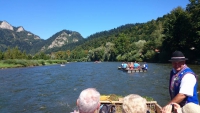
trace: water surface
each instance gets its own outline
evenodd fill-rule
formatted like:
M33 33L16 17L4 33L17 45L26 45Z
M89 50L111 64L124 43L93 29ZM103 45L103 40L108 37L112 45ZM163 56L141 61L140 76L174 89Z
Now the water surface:
M99 63L87 62L82 63L69 63L64 66L57 65L47 66L30 67L24 68L18 68L6 69L0 70L0 113L30 113L34 112L41 113L68 113L74 109L76 105L76 100L82 90L89 87L93 87L97 89L101 94L115 94L125 96L132 93L138 94L142 96L146 96L151 97L158 102L159 105L164 106L169 100L168 88L169 72L171 68L171 64L162 64L150 63L148 64L149 68L148 72L144 73L126 73L116 69L122 63L118 62L105 62ZM199 66L195 65L191 65L191 68L199 75L200 73Z

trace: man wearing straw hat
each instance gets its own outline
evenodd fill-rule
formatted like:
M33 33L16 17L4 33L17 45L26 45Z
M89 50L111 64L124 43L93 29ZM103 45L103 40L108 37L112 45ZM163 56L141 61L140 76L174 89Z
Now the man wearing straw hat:
M173 68L171 71L170 75L169 88L169 92L171 97L171 101L167 104L175 103L178 103L181 107L188 103L193 102L191 103L199 104L197 90L197 76L185 63L186 60L188 60L183 54L181 51L175 51L172 55L171 59L168 61L172 62L172 66Z

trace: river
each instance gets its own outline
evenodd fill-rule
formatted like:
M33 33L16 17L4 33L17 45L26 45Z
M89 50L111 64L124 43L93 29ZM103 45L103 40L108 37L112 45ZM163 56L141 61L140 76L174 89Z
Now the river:
M101 94L115 94L125 96L132 93L141 95L142 96L152 97L160 106L164 106L169 100L168 88L169 72L171 68L171 64L166 64L148 63L148 72L132 73L128 73L118 70L117 67L120 66L121 62L104 62L100 63L86 62L77 62L73 63L69 63L64 66L57 65L43 66L21 68L1 69L0 72L0 113L30 113L34 112L41 113L68 113L74 109L76 105L76 100L82 90L86 88L93 87L97 89ZM198 75L200 75L199 65L189 65L194 71ZM198 88L200 90L200 84Z

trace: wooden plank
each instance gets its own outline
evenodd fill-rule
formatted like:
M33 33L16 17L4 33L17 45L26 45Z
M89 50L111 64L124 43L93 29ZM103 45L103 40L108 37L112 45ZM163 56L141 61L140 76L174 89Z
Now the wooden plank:
M162 107L156 103L156 112L159 113L163 113L161 112L162 108Z
M147 72L147 70L139 69L125 69L118 67L118 70L121 70L128 73L141 72Z
M158 102L156 101L147 101L146 105L147 105L149 111L150 109L151 113L153 112L154 113L162 113L161 110L162 109L160 105L156 103ZM123 102L123 98L120 98L119 101L100 101L101 104L111 104L118 105L122 106Z
M132 73L132 71L130 70L126 71L129 73Z

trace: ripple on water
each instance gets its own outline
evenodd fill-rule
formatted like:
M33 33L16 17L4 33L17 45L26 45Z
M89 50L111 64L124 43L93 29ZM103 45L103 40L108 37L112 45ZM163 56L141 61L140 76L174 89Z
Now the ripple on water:
M0 70L1 75L0 76L0 112L4 113L15 112L33 112L42 113L46 112L59 113L68 113L76 109L76 100L82 90L89 87L93 87L97 89L101 94L115 94L125 96L129 94L134 93L144 96L151 97L158 102L158 104L162 106L166 104L169 100L168 88L169 72L171 68L171 64L157 64L149 63L149 68L148 72L144 73L128 73L118 70L117 67L122 63L118 62L108 62L96 63L88 62L82 63L76 62L78 63L70 63L63 67L59 65L46 66L42 66L27 68L17 68L2 70ZM197 75L200 75L199 67L192 66Z

